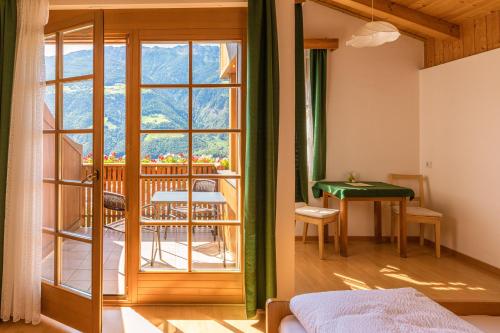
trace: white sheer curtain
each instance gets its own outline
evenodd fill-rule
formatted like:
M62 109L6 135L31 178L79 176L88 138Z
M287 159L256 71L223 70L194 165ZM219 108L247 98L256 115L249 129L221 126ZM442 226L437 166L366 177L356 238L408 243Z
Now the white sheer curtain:
M41 284L42 172L44 79L43 47L44 39L44 27L48 18L48 0L17 0L17 33L9 146L9 157L7 175L3 279L1 299L1 316L3 321L10 320L16 321L23 319L36 325L40 320Z

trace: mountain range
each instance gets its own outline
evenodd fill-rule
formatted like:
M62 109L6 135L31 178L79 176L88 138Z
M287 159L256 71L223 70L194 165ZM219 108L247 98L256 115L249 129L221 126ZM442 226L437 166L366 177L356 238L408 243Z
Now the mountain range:
M125 155L126 97L126 47L120 45L116 46L106 45L105 50L105 59L104 152L107 156L113 152L118 156ZM188 106L189 94L187 88L141 88L141 129L188 129ZM188 50L187 43L167 46L161 45L142 45L142 84L179 84L188 83ZM193 92L193 128L213 129L227 128L229 120L229 88L195 88ZM65 83L63 90L63 125L65 129L75 129L90 128L92 124L92 80ZM193 44L193 83L224 83L219 76L220 49L219 44ZM161 154L187 154L187 134L142 134L141 139L141 155L156 158ZM228 134L199 134L193 136L193 156L208 155L219 158L228 157ZM90 74L92 70L92 50L78 50L64 55L63 64L63 72L65 77ZM78 134L72 135L72 139L83 145L84 155L90 153L92 144L90 135ZM53 108L53 90L47 88L46 103ZM53 71L54 62L52 57L46 57L46 72Z

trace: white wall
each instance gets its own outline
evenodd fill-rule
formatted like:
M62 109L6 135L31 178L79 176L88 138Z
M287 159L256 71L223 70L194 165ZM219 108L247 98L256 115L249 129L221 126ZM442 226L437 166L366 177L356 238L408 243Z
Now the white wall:
M443 245L500 268L499 244L500 236L500 78L500 49L490 51L420 71L421 171L428 176L430 200L429 205L443 213L442 236ZM426 167L426 162L432 162L432 167Z
M340 47L335 52L329 52L328 63L327 102L327 180L343 180L347 178L347 173L352 170L360 173L362 179L386 181L390 172L414 173L419 171L419 122L418 109L419 69L423 67L423 42L403 35L398 41L375 48L356 49L344 46L346 41L365 21L311 2L306 2L303 7L304 15L304 33L306 38L340 38ZM373 211L372 204L364 203L350 203L349 235L373 236ZM390 223L387 214L388 207L384 207L384 219L383 232L388 235ZM302 233L302 225L298 223L295 234ZM313 201L313 204L320 205L320 201ZM333 201L335 208L337 202Z
M294 261L295 255L294 228L294 193L293 186L295 178L294 168L295 158L294 137L295 139L294 108L295 104L294 99L294 42L295 38L294 27L294 2L289 0L276 0L277 21L279 45L280 87L280 116L278 169L276 229L276 246L277 266L278 298L290 298L295 293L295 282L294 278L295 270Z

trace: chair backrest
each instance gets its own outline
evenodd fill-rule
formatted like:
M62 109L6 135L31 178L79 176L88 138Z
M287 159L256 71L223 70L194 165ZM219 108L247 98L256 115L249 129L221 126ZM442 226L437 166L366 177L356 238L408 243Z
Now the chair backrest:
M201 179L197 179L193 181L193 191L196 192L216 192L216 185L217 185L215 180Z
M116 211L125 211L126 208L125 197L124 195L119 194L111 192L103 191L103 204L104 208Z
M418 202L418 206L423 207L425 206L424 189L424 176L419 174L414 175L398 174L389 174L389 182L395 185L401 185L402 182L408 183L409 182L413 182L417 183L418 188L418 192L412 202ZM416 188L411 188L414 189Z

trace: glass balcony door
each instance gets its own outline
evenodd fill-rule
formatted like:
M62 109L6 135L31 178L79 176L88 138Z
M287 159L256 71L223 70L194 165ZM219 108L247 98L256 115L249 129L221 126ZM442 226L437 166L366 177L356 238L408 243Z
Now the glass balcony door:
M139 206L139 273L241 273L241 196L240 185L241 171L240 146L242 129L240 116L242 80L240 65L242 52L240 41L226 40L212 40L208 41L188 40L172 41L156 40L140 42L140 82L139 86L140 112L139 121L133 124L137 129L139 152Z
M45 44L46 84L44 119L43 199L44 203L43 221L42 302L42 312L46 315L77 329L87 332L100 332L101 322L102 290L102 179L103 75L103 13L95 10L68 20L68 25L50 22L46 28L47 35Z

